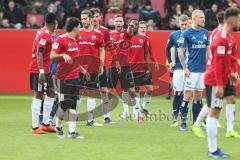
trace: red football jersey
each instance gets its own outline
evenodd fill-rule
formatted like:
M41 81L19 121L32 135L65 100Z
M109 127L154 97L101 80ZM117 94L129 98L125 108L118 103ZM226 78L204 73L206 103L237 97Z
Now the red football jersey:
M37 62L37 57L39 47L44 49L43 58L43 68L46 74L49 74L50 72L50 54L52 47L52 41L53 43L52 37L52 33L45 27L44 27L37 31L33 44L32 51L32 59L30 63L30 72L35 73L39 73L39 70Z
M112 62L110 63L112 66L115 65L116 60L118 60L121 66L125 66L129 65L128 57L131 45L131 36L128 35L127 30L123 29L123 30L119 32L115 30L111 32L110 33L110 39L114 46L115 46L113 50L111 52L111 58L108 60Z
M52 51L56 52L58 54L65 54L69 55L72 59L79 57L79 51L77 42L75 38L72 38L67 35L68 34L64 34L55 39L53 44L52 47ZM60 60L58 60L57 63L56 79L75 79L79 77L79 70L77 67L72 70L71 67L72 69L73 64L68 64L63 67L65 67L64 70L60 67L66 62L62 59ZM66 67L69 65L69 68Z
M95 28L100 31L101 31L102 35L103 35L104 43L105 45L109 43L110 43L110 33L109 31L106 27L102 26L97 27L99 28ZM107 51L106 50L105 55L104 66L108 68L112 65L110 63L111 59L111 56L109 52Z
M232 55L235 48L236 43L234 43L234 39L231 35L227 34L222 30L218 30L212 37L212 41L210 45L210 49L212 54L212 60L209 66L206 71L204 79L205 84L209 85L210 86L224 86L227 84L229 73L231 73L231 65Z
M90 73L97 73L99 68L100 56L100 48L104 47L104 40L101 31L94 29L91 31L86 31L83 27L80 32L80 36L77 39L78 47L80 52L80 56L83 58L86 65L84 65L84 68Z
M131 68L134 72L140 72L145 71L146 66L145 53L145 49L149 49L149 40L147 36L142 34L137 34L139 35L135 35L131 38L132 44L129 54L129 60Z

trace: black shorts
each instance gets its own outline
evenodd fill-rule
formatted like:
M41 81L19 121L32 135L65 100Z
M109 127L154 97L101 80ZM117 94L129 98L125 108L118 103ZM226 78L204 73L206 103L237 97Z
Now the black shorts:
M231 85L229 81L228 82L224 90L224 97L233 96L237 95L236 94L236 89L234 85Z
M96 73L92 74L91 72L90 77L90 81L87 81L86 76L82 73L80 73L79 78L79 86L80 84L81 88L84 88L94 90L99 89L99 78L98 74L94 74Z
M121 72L119 75L117 70L116 67L109 68L108 73L108 88L116 88L118 80L120 81L121 87L122 89L127 90L130 88L136 87L135 86L133 76L133 75L132 71L131 71L129 66L124 66L121 68Z
M77 100L79 100L80 87L79 86L79 79L77 78L78 79L61 80L56 80L56 85L57 87L59 100L61 108L65 111L68 109L76 109Z
M146 72L137 72L133 73L133 74L135 86L141 86L150 85L154 84L152 82L152 78L151 73L149 77L146 77Z
M73 79L61 80L56 80L56 82L57 90L59 94L68 95L72 95L76 96L75 95L79 96L80 90L79 81L78 77L77 79Z
M38 92L42 92L40 93L47 92L48 92L49 88L53 88L53 80L51 76L49 75L51 74L44 75L46 76L46 80L43 85L38 82L39 76L39 74L37 73L30 73L30 89L35 91Z
M223 106L223 98L220 98L216 97L216 88L215 86L211 86L205 85L206 89L206 97L207 105L210 109L212 107L216 108L220 108L220 110Z
M106 68L104 66L104 70L103 74L99 76L99 86L102 87L108 87L107 74Z

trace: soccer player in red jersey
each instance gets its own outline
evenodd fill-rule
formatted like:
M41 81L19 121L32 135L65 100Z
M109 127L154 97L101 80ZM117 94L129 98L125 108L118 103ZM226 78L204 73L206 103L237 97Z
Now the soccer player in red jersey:
M55 132L55 129L49 125L49 119L52 108L54 102L54 98L55 94L53 90L53 85L52 80L50 77L50 59L49 57L52 46L52 35L56 27L57 23L56 17L53 13L48 13L45 18L45 26L39 30L38 30L33 43L32 54L32 59L30 65L30 86L31 90L34 90L34 96L31 107L32 109L32 134L43 134L49 132ZM41 107L42 100L44 100L43 107L43 122L41 127L38 127L39 123L39 118ZM44 96L44 92L47 94Z
M135 88L132 72L129 65L129 60L128 58L131 45L131 37L133 36L134 28L137 29L137 27L131 20L130 22L127 29L123 29L124 23L124 21L122 15L116 15L114 19L114 22L115 30L110 32L110 38L111 42L110 46L106 46L106 47L110 52L111 58L111 67L110 67L108 72L109 88L111 90L116 87L118 80L120 81L121 87L124 92L122 92L122 99L123 103L124 111L122 118L126 118L129 114L128 109L129 96L130 94L130 99L131 105L135 106L136 101L135 96Z
M110 66L110 56L109 54L105 52L104 67L104 72L103 74L99 76L99 84L101 92L100 91L102 102L102 108L104 115L104 123L106 124L110 124L115 123L111 120L110 115L110 108L112 105L112 99L111 101L108 97L109 90L108 92L108 85L106 71ZM94 29L100 30L103 36L104 44L105 45L111 43L110 40L110 34L109 30L105 27L100 25L101 24L102 16L101 10L97 8L93 8L89 10L93 13L93 25ZM108 98L108 102L107 100Z
M240 12L238 9L228 8L224 14L224 24L222 29L217 31L214 36L210 47L213 58L211 64L208 68L205 74L205 80L207 96L207 102L210 109L208 114L206 126L207 126L208 146L208 156L211 158L229 158L228 154L224 153L218 148L217 143L217 123L220 112L223 106L223 102L224 92L227 92L226 89L227 82L230 80L230 82L234 81L238 78L233 72L231 58L232 60L232 55L234 48L234 43L233 38L230 34L237 28L239 28L240 16Z
M153 90L152 81L152 77L150 71L150 51L149 53L150 45L149 38L144 34L138 32L143 32L147 30L147 26L145 21L140 21L139 24L138 30L135 31L134 35L131 39L132 44L131 47L129 55L129 59L131 70L132 70L135 84L136 96L136 106L133 108L140 108L140 91L139 91L141 86L144 86L146 90L143 101L142 109L141 111L147 116L149 113L147 109L148 106L151 100L152 90ZM140 114L135 111L134 116L139 116ZM138 23L137 19L136 21L135 19L136 23Z
M77 101L79 98L79 87L77 87L79 84L78 77L79 79L79 69L77 68L66 72L67 68L62 69L62 67L71 67L74 63L74 59L79 58L79 52L78 45L76 39L80 32L80 21L76 18L70 18L66 25L66 29L67 33L61 35L56 39L54 41L50 57L53 60L57 60L57 72L56 70L57 87L59 95L60 106L58 109L56 120L56 133L59 138L64 138L64 135L61 124L65 114L68 110L69 117L68 121L69 129L68 138L77 139L82 139L83 137L76 131L77 111L76 113Z
M82 72L80 75L81 85L85 87L87 89L88 93L87 107L88 115L88 119L87 126L101 126L103 125L98 123L94 120L93 116L93 112L96 106L96 99L95 101L96 94L96 90L100 87L105 87L103 86L99 86L99 82L100 76L105 76L105 80L106 78L106 74L105 74L104 73L104 57L105 59L104 41L103 36L100 30L94 29L92 24L93 16L92 12L88 10L84 10L81 14L81 19L83 27L80 32L80 36L78 38L78 46L80 51L80 55L84 60L86 64L85 67L87 73ZM102 103L108 105L108 99L107 94L105 91L105 95L102 91ZM106 83L105 86L106 88Z

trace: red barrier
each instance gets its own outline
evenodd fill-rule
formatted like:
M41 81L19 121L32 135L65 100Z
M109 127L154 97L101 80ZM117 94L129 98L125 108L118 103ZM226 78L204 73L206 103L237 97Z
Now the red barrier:
M0 30L0 45L1 43L0 52L0 57L1 61L0 66L1 79L0 88L0 93L30 93L29 84L29 74L28 69L29 63L31 59L31 54L32 42L34 38L36 31L34 30ZM158 61L162 64L166 65L165 46L170 32L166 31L160 31L158 32L150 32L149 35L151 39L154 54ZM161 78L167 82L169 79L168 73ZM235 33L234 36L239 37L240 33ZM238 90L238 95L240 95L240 89L238 86L237 92ZM238 40L238 45L240 49L240 43Z

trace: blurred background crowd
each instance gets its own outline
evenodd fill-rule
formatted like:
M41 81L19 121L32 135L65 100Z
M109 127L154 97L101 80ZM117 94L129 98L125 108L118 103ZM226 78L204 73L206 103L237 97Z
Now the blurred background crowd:
M113 17L117 14L123 14L125 18L126 24L131 18L135 18L147 21L149 31L156 30L174 30L178 29L178 19L181 14L186 14L190 17L193 10L198 8L204 10L206 18L206 29L211 30L218 26L216 15L219 11L223 10L228 7L239 7L240 3L240 0L0 0L0 28L3 29L5 28L20 29L24 28L37 29L43 26L44 14L51 12L56 14L58 18L59 24L58 28L64 29L68 17L78 17L79 19L82 10L94 7L100 8L103 13L103 25L110 29L114 29L113 22Z

